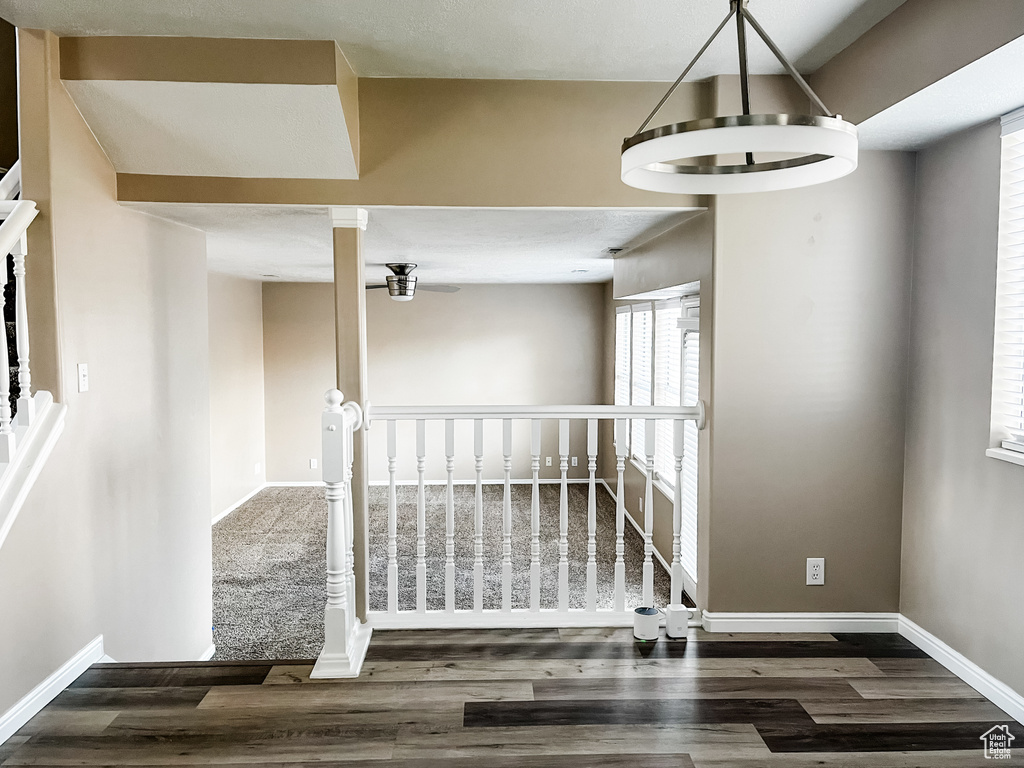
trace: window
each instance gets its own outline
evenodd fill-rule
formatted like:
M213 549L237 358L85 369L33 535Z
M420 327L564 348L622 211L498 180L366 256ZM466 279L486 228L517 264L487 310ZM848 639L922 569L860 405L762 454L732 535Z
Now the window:
M683 310L679 300L656 307L655 349L655 376L654 405L669 406L681 406L681 375L682 331L680 324ZM668 420L658 420L656 426L655 477L670 488L675 486L674 435L674 424Z
M636 305L632 311L631 380L631 406L652 406L652 390L653 312L650 305ZM641 463L645 463L645 429L646 423L644 419L633 419L631 425L631 439L632 453Z
M615 381L614 404L618 406L628 406L630 402L630 328L631 313L628 305L617 309L616 316L615 339Z
M988 455L1024 464L1024 109L1003 117L998 261L993 371L992 416L992 449Z
M698 432L695 422L687 421L684 427L684 456L682 472L681 549L681 561L685 571L695 578L697 573L697 524L698 508L697 504ZM683 368L682 391L683 405L694 405L698 402L699 344L699 332L695 330L685 330L683 334Z
M697 400L699 298L689 298L619 307L616 311L615 342L615 405L658 405L671 406L695 404ZM655 480L670 491L675 486L674 428L670 420L657 420L655 424ZM629 430L629 455L643 468L646 464L646 420L632 419ZM689 423L684 434L684 446L689 439L693 448L692 463L696 467L696 427ZM684 476L686 472L686 462L684 458Z

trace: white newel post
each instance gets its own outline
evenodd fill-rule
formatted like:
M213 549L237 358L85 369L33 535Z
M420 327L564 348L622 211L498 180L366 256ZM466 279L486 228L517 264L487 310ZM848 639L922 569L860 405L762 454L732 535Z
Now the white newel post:
M24 234L11 251L14 263L14 273L16 284L16 345L19 368L18 380L20 393L18 399L17 420L20 425L29 426L35 418L35 403L31 395L31 377L29 359L29 332L25 262L27 251L27 238Z
M342 392L332 388L325 395L327 406L322 416L323 474L328 505L327 566L327 602L325 612L325 644L311 674L310 678L349 678L358 676L369 644L371 629L356 616L353 558L353 518L352 495L353 433L362 427L362 409L354 402L344 403Z

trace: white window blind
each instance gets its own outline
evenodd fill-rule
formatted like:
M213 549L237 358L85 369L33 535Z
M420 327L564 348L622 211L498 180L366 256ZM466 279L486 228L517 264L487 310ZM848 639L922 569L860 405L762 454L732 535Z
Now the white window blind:
M682 332L678 325L683 313L679 300L668 304L659 304L655 308L654 393L654 406L679 406L681 402L681 378ZM655 464L656 478L670 489L675 487L675 469L672 421L663 419L656 422L656 447Z
M694 422L687 421L684 428L684 456L682 476L681 553L681 561L684 569L696 581L697 571L697 507L698 431ZM683 345L682 405L694 405L698 402L699 360L699 332L689 331L684 334Z
M615 321L615 379L614 406L628 406L630 402L630 322L631 314L628 307L620 307L617 311Z
M632 314L631 385L631 406L648 406L652 404L652 378L653 312L649 304L642 307L634 307ZM633 419L631 423L631 438L632 454L642 462L646 461L645 452L645 419Z
M994 356L992 412L993 443L998 446L1024 453L1024 133L1019 119L1004 118L1002 150L999 237Z

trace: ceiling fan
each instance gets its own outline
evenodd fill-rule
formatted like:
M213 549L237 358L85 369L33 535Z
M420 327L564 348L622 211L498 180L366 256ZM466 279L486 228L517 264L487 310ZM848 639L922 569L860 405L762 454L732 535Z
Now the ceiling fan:
M414 297L417 287L417 277L411 275L412 271L418 266L414 263L389 263L385 265L394 273L386 277L386 283L366 286L367 290L388 288L390 299L397 301L411 301ZM453 293L460 290L458 286L450 285L424 285L419 288L423 291L446 293Z

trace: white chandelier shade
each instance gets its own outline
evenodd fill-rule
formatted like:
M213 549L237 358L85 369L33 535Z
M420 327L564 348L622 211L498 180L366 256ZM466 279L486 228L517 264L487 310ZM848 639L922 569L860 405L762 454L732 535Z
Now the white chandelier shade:
M858 137L856 127L830 111L751 14L746 0L730 0L730 12L632 137L623 140L621 158L621 180L628 185L649 191L685 194L721 194L777 191L832 181L854 172L858 164ZM742 107L742 115L707 118L646 129L650 123L711 44L734 16L736 20ZM750 114L749 83L747 64L746 28L749 24L823 116L778 114ZM714 165L707 159L738 155L746 156L743 164Z
M777 191L832 181L853 172L858 166L858 143L856 127L838 118L770 114L709 118L655 128L626 140L621 158L621 179L635 188L658 192L701 194L721 194ZM732 165L685 164L708 156L746 153L800 155L789 159Z

